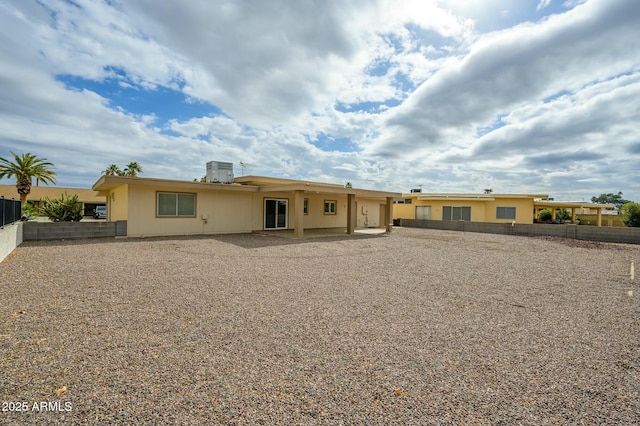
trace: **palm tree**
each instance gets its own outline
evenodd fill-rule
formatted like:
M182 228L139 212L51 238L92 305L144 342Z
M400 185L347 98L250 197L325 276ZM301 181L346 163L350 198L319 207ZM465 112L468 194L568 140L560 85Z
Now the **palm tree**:
M117 175L117 176L121 176L124 174L123 173L116 164L110 164L105 171L102 172L103 174L112 176Z
M0 178L8 178L15 177L17 190L23 205L25 205L27 197L31 193L32 180L35 176L38 182L49 183L55 183L55 177L56 173L53 171L54 165L43 158L39 158L29 153L18 155L11 151L11 153L14 157L14 161L12 162L4 158L0 157Z
M124 175L134 177L136 177L138 173L142 173L142 169L140 165L137 162L133 161L134 162L130 162L125 168L124 171Z

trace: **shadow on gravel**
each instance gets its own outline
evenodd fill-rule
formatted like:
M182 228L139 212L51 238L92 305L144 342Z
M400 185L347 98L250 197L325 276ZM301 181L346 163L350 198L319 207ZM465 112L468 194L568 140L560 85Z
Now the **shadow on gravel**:
M367 234L337 236L317 236L310 238L297 239L285 236L276 235L254 234L226 234L213 236L210 238L222 242L232 244L246 249L255 248L260 248L274 246L292 245L322 242L335 242L351 240L357 240L383 238L385 235Z
M335 242L349 240L357 240L381 238L385 236L384 234L328 235L330 236L316 236L309 238L298 239L282 235L268 235L257 233L244 233L240 234L231 234L184 236L173 236L140 238L126 237L114 238L110 237L94 238L53 240L29 241L25 241L21 245L27 247L79 246L84 245L107 244L119 243L119 244L161 241L189 241L212 240L235 245L246 249L311 243L320 242Z

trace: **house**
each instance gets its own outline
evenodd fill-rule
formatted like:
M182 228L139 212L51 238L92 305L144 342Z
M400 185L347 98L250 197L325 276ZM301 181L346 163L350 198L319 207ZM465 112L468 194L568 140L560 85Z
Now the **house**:
M94 190L83 188L74 188L51 186L32 186L31 191L27 199L27 203L37 204L45 198L54 199L59 199L63 194L74 195L78 195L78 200L83 204L84 216L92 216L96 207L106 205L106 198L100 195ZM0 195L7 199L15 198L19 198L15 185L0 185Z
M178 235L201 235L231 233L245 233L268 230L293 230L296 237L302 237L307 229L344 228L349 233L353 233L356 227L383 227L389 233L392 214L393 200L401 197L400 193L350 188L335 184L256 176L237 177L228 183L183 181L164 179L104 175L93 185L93 189L107 199L107 221L127 221L127 235L132 237Z
M588 208L597 212L598 226L601 226L602 210L613 206L609 205L582 203L558 202L549 199L548 195L540 194L469 194L423 193L416 190L402 196L402 200L398 200L394 206L394 219L453 220L460 220L476 222L532 224L537 216L540 210L551 208L554 220L557 209L567 208L572 212L573 221L576 221L576 210L582 208Z

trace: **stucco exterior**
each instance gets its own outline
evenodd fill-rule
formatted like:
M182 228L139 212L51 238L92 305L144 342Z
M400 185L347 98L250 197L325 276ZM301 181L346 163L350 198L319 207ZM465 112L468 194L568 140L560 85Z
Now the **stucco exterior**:
M534 199L545 197L545 195L513 195L501 194L497 195L489 194L485 195L463 194L433 194L413 193L404 195L401 203L394 205L394 218L416 219L416 207L431 207L431 220L452 220L448 218L443 218L443 210L444 206L457 207L470 207L470 221L475 222L504 223L512 223L515 219L515 223L534 223ZM515 217L505 218L498 217L498 208L499 208L515 208Z
M402 200L398 200L394 206L394 219L460 220L466 220L472 222L532 224L540 209L553 209L554 218L556 209L565 208L571 210L574 222L577 208L588 208L598 212L612 206L583 203L556 202L548 200L548 195L544 194L457 194L411 193L402 195ZM445 208L453 209L468 208L469 217L463 219L444 216ZM598 226L602 223L598 218ZM428 211L428 218L424 213Z
M389 227L393 200L401 196L397 193L346 188L340 185L251 176L239 178L232 184L193 182L133 177L103 176L92 187L107 199L108 221L127 220L127 235L134 237L172 235L199 235L233 233L245 233L270 229L293 229L299 237L305 229L353 227ZM185 198L195 201L195 210L184 216L168 217L159 214L159 194L183 194ZM278 210L273 210L275 215L270 215L274 205ZM354 215L354 221L349 220L349 214Z

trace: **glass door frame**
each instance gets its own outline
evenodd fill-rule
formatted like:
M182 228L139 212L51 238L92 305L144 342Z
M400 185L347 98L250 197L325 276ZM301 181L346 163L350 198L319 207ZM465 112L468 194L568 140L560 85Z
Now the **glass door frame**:
M263 218L263 229L266 230L288 229L288 199L276 198L265 198L263 204L264 211ZM275 227L267 227L267 222L268 208L267 206L268 202L275 202L272 208L275 208ZM278 226L280 212L279 214L280 207L284 207L284 226Z

